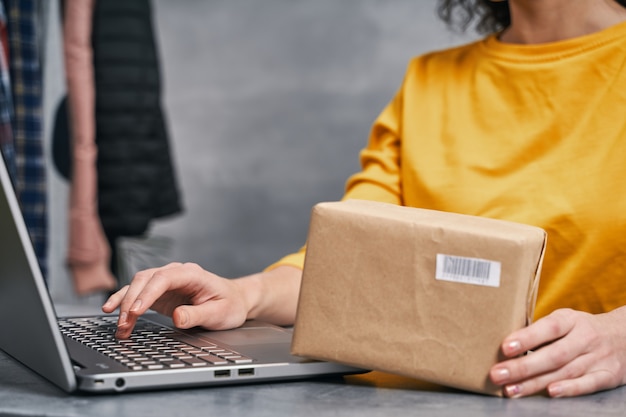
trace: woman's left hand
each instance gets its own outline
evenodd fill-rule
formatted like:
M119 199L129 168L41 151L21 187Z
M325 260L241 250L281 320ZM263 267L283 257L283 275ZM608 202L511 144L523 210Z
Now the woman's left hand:
M528 326L509 335L502 343L501 349L505 357L510 358L493 366L490 372L490 378L494 383L503 387L504 395L515 398L534 394L546 390L550 397L566 397L582 395L617 387L626 383L626 306L607 313L594 315L568 309L560 309ZM527 355L519 356L529 351Z

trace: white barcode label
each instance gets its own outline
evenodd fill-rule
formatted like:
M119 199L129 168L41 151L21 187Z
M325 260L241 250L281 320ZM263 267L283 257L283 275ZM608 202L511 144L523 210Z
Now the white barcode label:
M500 287L501 262L493 261L483 259L454 256L441 254L437 254L436 261L436 279L439 280L495 287Z

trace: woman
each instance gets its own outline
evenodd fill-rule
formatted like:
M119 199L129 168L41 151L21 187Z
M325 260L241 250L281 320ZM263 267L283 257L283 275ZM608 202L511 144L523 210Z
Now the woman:
M507 359L493 366L489 377L513 398L545 391L552 397L581 395L623 385L626 380L626 279L626 198L621 190L626 167L626 120L623 116L626 108L626 4L611 0L511 0L507 2L449 0L439 2L439 13L446 21L463 25L478 19L478 29L489 33L484 40L415 58L410 64L398 94L376 120L367 146L361 153L362 170L349 179L345 196L511 220L543 227L549 236L534 324L507 336L500 348ZM138 273L130 285L111 296L102 309L109 313L120 307L118 337L128 337L138 316L150 308L170 315L181 329L199 325L215 330L239 326L246 318L258 318L284 325L294 322L304 252L287 256L261 273L234 280L223 279L192 264L172 264ZM518 356L532 349L532 355Z

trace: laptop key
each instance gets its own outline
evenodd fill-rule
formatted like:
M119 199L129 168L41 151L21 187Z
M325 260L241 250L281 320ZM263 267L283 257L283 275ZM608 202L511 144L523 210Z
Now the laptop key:
M218 357L214 355L208 354L204 354L202 355L198 355L198 358L210 364L215 365L224 365L228 364L228 361L224 359Z
M194 367L206 366L207 364L207 362L197 358L190 358L188 359L182 359L182 363L183 362Z
M168 362L170 363L165 363L166 366L173 369L184 368L186 365L184 363L180 362Z

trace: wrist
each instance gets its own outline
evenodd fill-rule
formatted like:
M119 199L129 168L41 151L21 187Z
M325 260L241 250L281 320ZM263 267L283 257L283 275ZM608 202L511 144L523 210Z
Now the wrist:
M299 268L289 266L280 266L274 269L240 278L235 280L246 308L248 319L257 319L280 325L290 325L294 324L302 272Z
M231 280L237 288L245 309L246 315L246 319L254 319L258 317L260 308L260 303L262 299L263 289L263 284L260 273L247 276Z

